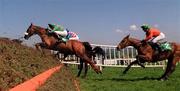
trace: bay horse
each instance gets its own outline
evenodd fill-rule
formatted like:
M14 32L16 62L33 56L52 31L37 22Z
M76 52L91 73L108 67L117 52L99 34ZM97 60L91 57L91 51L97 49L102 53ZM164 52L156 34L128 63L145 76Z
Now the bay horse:
M139 64L140 61L140 63L149 62L155 62L165 60L167 59L168 60L166 70L164 74L159 78L157 79L162 80L167 80L170 75L175 70L176 64L179 60L180 62L180 44L174 43L170 43L170 44L172 48L172 50L163 51L158 53L156 52L155 51L147 42L143 43L139 40L134 38L128 37L131 35L126 35L128 36L124 37L122 41L118 44L117 49L122 49L128 46L133 46L136 50L137 48L138 55L136 56L136 60L129 64L128 66L123 73L126 73L130 68L133 64Z
M99 57L101 54L102 58L102 61L104 61L105 57L105 52L101 47L97 46L93 48L92 47L89 43L90 42L82 42L85 47L86 50L89 58L93 58L93 59L94 64L96 61L94 59L96 55L96 53ZM88 64L87 63L83 61L84 60L80 58L80 65L78 67L79 71L77 75L77 77L80 77L80 75L82 71L83 67L84 69L84 75L81 77L86 78L88 69ZM35 44L36 49L37 49L43 53L44 55L44 51L41 49L49 49L45 47L47 46L43 46L44 43L42 42L38 43ZM60 52L57 52L55 55L55 57L59 57L58 58L65 61L65 58L69 55L66 54L65 53L63 58L61 58L58 56ZM58 50L53 50L56 51ZM78 58L77 59L78 61Z
M88 57L93 59L93 62L96 63L95 56L96 58L96 53L98 56L102 56L102 63L104 61L105 57L105 52L101 47L97 46L93 48L91 46L88 42L83 42L84 45L87 45L85 46L88 51ZM88 68L88 64L81 59L80 60L80 65L78 66L79 70L78 75L77 73L77 77L80 77L80 75L82 71L83 67L84 69L84 75L81 77L85 78L87 75ZM57 56L58 56L59 60L60 59L66 60L64 59L69 55L64 55L63 58L61 58L57 55L59 55L59 52L56 52L58 53L54 55ZM39 47L39 45L36 45L36 47Z
M102 63L104 63L105 56L105 52L101 47L97 46L95 47L87 50L91 50L88 52L90 52L88 56L92 58L93 58L93 62L96 63L95 56L96 58L96 53L99 57L101 54L102 58ZM79 77L83 68L83 63L85 62L80 59L80 63L79 70L77 77ZM88 68L88 66L86 62L84 67L85 69L85 70L83 78L85 78L87 74ZM89 46L89 48L90 48L90 47Z
M92 59L88 57L88 52L82 42L81 42L77 40L69 40L65 43L61 42L59 42L57 38L53 37L55 36L51 34L49 34L49 30L45 28L43 28L39 26L33 25L31 22L31 24L25 33L25 36L24 37L26 40L30 38L31 36L36 34L39 35L42 41L42 43L40 43L40 45L48 49L55 50L59 51L59 52L64 54L67 55L72 55L74 54L85 62L90 64L92 68L97 74L102 72L100 70L91 60Z

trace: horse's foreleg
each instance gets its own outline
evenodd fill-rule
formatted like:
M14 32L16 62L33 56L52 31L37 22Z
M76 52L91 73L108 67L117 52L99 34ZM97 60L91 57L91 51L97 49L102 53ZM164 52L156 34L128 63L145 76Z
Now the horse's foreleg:
M36 49L42 52L41 43L36 43L35 45Z
M35 44L36 49L40 51L40 52L44 54L44 52L42 48L46 48L46 45L42 42L38 43Z
M123 74L126 74L129 69L130 69L133 64L138 64L138 60L136 60L132 62L127 66L129 67L125 67L127 68L123 71Z

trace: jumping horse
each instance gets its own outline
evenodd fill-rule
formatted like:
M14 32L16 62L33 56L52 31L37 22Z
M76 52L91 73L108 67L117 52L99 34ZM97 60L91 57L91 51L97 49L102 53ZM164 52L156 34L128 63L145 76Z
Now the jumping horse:
M105 57L105 52L101 47L97 46L93 48L89 46L89 47L86 49L90 51L89 52L88 56L93 59L93 62L96 63L95 56L96 58L96 53L99 57L101 54L102 58L102 63L104 61ZM88 69L88 66L86 62L85 64L84 60L83 62L81 58L80 61L79 71L77 75L77 77L79 77L83 68L83 63L84 65L84 69L85 69L83 77L84 79L86 77Z
M90 64L92 68L97 74L102 72L100 70L91 60L92 59L88 57L88 52L85 47L83 43L77 40L69 40L65 43L63 42L59 42L57 38L54 37L54 35L49 33L48 29L44 28L43 28L39 26L33 25L31 22L31 24L25 33L24 39L29 39L31 36L36 34L39 35L42 41L42 43L38 44L42 46L40 47L44 47L48 49L55 50L59 51L59 52L64 54L67 55L72 55L74 54L85 62Z
M104 63L105 55L105 51L99 46L97 46L93 48L92 47L89 43L90 42L83 42L83 43L88 51L88 57L93 59L93 62L96 63L95 57L97 56L100 57L101 55L102 59L102 63ZM88 64L81 59L80 60L80 65L78 67L79 71L77 75L77 77L80 77L80 75L82 71L83 67L84 69L84 75L81 77L86 78L88 69ZM58 51L56 55L55 53L55 56L62 60L66 60L64 59L69 55L64 55L63 58L61 58L59 57L59 53ZM42 48L38 45L35 46L38 47L37 49L39 50L39 47Z
M142 43L141 40L139 40L134 38L128 37L131 35L126 35L128 36L124 37L122 41L118 44L117 49L122 49L128 46L133 46L136 50L137 48L138 55L136 56L136 60L129 64L128 66L123 73L126 73L130 68L133 64L140 64L146 62L155 62L165 60L167 59L168 60L166 70L164 74L159 78L157 79L162 80L167 80L170 75L175 70L176 64L179 60L180 62L180 44L174 43L170 43L172 50L168 50L162 51L158 53L153 49L150 44L146 42Z

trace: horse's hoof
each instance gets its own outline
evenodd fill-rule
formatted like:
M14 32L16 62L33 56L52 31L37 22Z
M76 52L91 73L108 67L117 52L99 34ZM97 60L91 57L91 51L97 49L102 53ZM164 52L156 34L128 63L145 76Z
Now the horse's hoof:
M102 71L98 72L101 74L102 74Z
M98 70L98 71L95 72L98 74L102 74L102 72Z
M161 78L158 78L159 81L166 81L168 79L165 77Z
M159 79L159 81L165 81L165 79Z
M99 74L99 71L97 70L94 71L98 74Z
M97 74L101 73L100 69L96 68L94 70Z

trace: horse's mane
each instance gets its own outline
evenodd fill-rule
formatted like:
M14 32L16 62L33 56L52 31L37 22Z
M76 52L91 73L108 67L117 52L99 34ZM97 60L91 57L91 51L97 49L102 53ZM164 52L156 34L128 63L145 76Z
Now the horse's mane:
M46 31L48 35L52 35L54 34L50 34L49 31L51 31L47 28L42 27L40 26L34 25L34 26L36 29L41 31L44 30Z
M34 25L34 27L38 30L43 30L47 31L49 29L45 28L44 28L40 26Z
M131 37L128 39L135 41L133 42L141 43L141 40L140 40L136 38Z
M45 30L46 31L46 35L51 36L52 36L56 39L58 39L58 36L54 33L49 33L50 30L48 28L44 28L40 26L34 25L35 28L40 31Z

